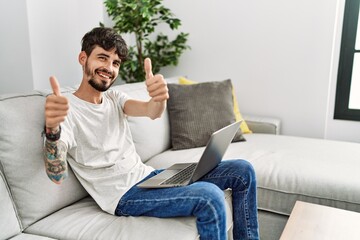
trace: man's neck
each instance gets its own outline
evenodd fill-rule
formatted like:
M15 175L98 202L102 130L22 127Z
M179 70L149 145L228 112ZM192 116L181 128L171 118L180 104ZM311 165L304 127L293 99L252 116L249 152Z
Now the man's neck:
M100 92L98 91L88 84L84 84L83 81L80 86L76 92L73 94L77 97L85 101L95 104L100 104L102 101L102 92Z

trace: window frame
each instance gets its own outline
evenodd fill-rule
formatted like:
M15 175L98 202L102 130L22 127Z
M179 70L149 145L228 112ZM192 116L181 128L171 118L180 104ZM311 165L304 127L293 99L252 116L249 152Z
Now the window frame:
M352 72L355 52L356 53L360 54L360 49L358 50L355 49L356 38L359 13L360 0L346 0L345 6L343 26L341 42L341 46L337 82L335 104L334 119L351 120L360 121L360 109L350 109L349 106Z

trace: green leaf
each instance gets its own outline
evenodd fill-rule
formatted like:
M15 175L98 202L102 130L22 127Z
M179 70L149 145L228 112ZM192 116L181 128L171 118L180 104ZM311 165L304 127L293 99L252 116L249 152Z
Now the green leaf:
M153 34L156 30L157 25L164 23L168 25L170 29L174 30L181 26L181 20L174 17L173 13L162 4L163 0L105 0L104 4L110 17L115 22L113 27L119 34L134 34L138 46L129 46L128 60L121 65L121 69L119 74L121 79L129 83L142 81L146 80L142 60L149 56L152 60L153 72L158 73L162 67L178 64L180 57L184 51L190 48L187 44L188 33L181 33L176 36L174 40L170 41L168 37L163 34L159 34L154 38ZM153 42L149 39L155 39Z

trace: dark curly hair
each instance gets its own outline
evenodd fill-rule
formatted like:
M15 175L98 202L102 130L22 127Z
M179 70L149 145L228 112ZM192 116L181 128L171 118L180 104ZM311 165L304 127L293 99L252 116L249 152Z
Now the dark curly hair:
M126 43L120 35L113 30L115 29L103 27L97 27L86 33L82 39L81 44L82 46L81 51L85 51L88 57L96 46L99 46L107 51L112 50L110 49L116 48L116 52L122 62L126 61L128 53L128 49Z

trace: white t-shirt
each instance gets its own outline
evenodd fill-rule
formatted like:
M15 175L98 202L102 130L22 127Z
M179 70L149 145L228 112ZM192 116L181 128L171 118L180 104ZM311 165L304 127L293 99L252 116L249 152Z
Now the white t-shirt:
M154 170L152 167L143 164L135 148L129 126L123 111L124 104L128 100L128 96L123 93L112 90L109 90L103 94L102 104L93 104L82 100L71 94L64 95L69 99L70 105L70 109L66 120L61 124L62 128L61 139L68 147L67 161L82 185L104 211L113 214L120 199L127 190Z

